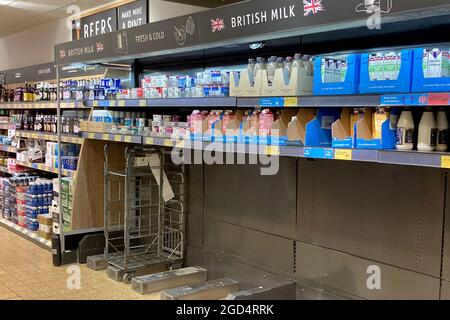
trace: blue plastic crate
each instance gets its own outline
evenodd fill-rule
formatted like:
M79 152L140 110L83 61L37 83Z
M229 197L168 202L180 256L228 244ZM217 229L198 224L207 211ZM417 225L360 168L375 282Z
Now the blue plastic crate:
M306 125L306 132L304 145L307 147L331 147L332 143L332 138L331 125L339 118L340 110L333 108L321 108L318 112L316 117Z
M317 57L315 61L314 72L314 86L313 91L314 95L349 95L358 93L358 89L360 73L360 54L349 54L346 59L348 64L347 69L347 73L344 82L334 82L324 83L322 80L322 75L321 71L322 65L322 60L326 57Z
M359 92L363 94L372 93L409 93L411 91L413 60L414 54L413 50L401 50L401 63L399 75L397 80L377 80L371 81L369 73L369 60L370 54L363 54L361 57L361 74L360 79Z
M446 92L450 91L450 77L432 78L425 78L423 70L423 52L425 48L418 48L414 50L413 82L412 85L412 92Z
M391 150L396 148L396 130L392 130L390 120L386 120L382 126L382 139L365 139L357 137L356 142L356 148L359 149L382 150Z

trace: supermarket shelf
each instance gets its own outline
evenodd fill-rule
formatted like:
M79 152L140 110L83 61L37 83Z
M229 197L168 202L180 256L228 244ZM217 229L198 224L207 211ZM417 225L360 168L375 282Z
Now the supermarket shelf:
M85 101L85 105L88 107L156 107L170 108L171 107L177 108L182 107L191 107L195 108L202 107L236 107L237 103L237 99L232 97L219 97L215 98L183 98L165 99L161 99L121 100L111 100L89 101Z
M17 153L17 148L11 146L5 145L0 145L0 151L8 152L13 153Z
M34 139L38 139L50 141L58 141L58 135L54 133L45 133L29 131L16 131L16 136L18 137ZM79 136L69 135L62 135L61 140L63 142L67 143L82 144L83 142L83 138L77 137Z
M267 97L237 98L237 107L240 108L269 107L273 108L294 107L350 107L359 107L363 106L372 107L380 106L381 96L379 95L350 95L348 96L342 95L340 96L310 96L288 97Z
M32 102L0 103L0 109L13 109L11 110L18 109L57 109L57 102L55 101L49 102L46 101L42 102ZM85 107L83 101L61 101L61 109L80 109Z
M12 174L16 173L10 170L6 167L0 166L0 171L4 173Z
M275 156L315 159L355 161L362 162L370 162L374 163L425 167L450 169L450 153L425 153L414 151L409 152L377 150L350 149L317 148L294 146L296 145L281 146L275 145L227 143L199 141L179 140L174 140L167 138L116 135L112 134L83 133L84 137L91 139L115 142L121 142L139 144L160 146L164 147L197 150L213 150L217 152L227 152L251 154L261 154Z
M52 247L51 240L47 240L39 236L34 232L27 229L19 226L10 221L7 220L1 217L0 218L0 225L24 238L31 241L37 245L49 251Z
M58 174L58 169L46 166L47 165L42 164L19 161L16 161L17 164L26 167L31 168L37 170L44 171L56 174ZM71 177L75 178L76 176L76 172L74 171L66 170L62 170L62 175L67 177Z
M109 134L95 133L90 133L84 132L80 135L84 138L95 140L99 140L115 142L120 142L137 144L141 144L142 142L142 138L141 136L131 135Z
M6 130L15 129L15 128L14 124L10 123L0 123L0 130Z
M244 108L267 107L275 108L292 107L365 107L392 106L446 106L450 105L450 93L411 93L409 94L362 95L309 96L285 97L252 97L200 98L157 99L137 100L113 100L91 101L85 101L86 107L145 107L178 108L182 107L191 108L213 107L222 108Z

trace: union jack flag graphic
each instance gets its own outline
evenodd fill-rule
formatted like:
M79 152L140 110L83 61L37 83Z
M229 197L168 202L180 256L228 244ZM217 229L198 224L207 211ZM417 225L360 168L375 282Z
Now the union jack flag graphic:
M429 104L428 103L428 97L424 95L422 95L419 99L419 103L423 105Z
M325 11L325 9L322 3L322 0L313 0L307 1L309 0L305 0L303 1L304 7L304 12L305 10L304 16L308 16L312 13L314 15L318 14L319 11Z
M211 22L212 31L213 33L221 31L226 28L224 20L220 18L216 18L218 19L212 19Z
M96 43L96 48L97 52L102 52L104 50L104 46L103 43L99 42Z

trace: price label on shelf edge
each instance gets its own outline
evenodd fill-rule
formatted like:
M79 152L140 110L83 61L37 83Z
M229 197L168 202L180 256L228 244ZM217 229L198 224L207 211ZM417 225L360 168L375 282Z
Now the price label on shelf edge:
M149 145L154 145L154 139L152 138L146 138L145 141L146 144Z
M335 152L335 159L338 160L351 161L352 159L352 157L353 151L349 149L336 149Z
M127 143L131 143L132 141L132 137L130 136L125 136L125 142Z
M297 107L298 105L298 97L286 97L284 102L284 106L287 107Z
M279 156L280 154L280 147L278 146L266 146L265 150L265 154L271 156Z
M169 147L173 147L174 145L173 141L171 140L166 139L165 141L164 139L164 146Z
M442 156L441 159L441 167L446 169L450 169L450 156Z
M185 141L179 140L181 141L177 141L176 144L176 148L183 149L185 145Z
M114 138L115 141L118 142L122 142L122 137L118 135L115 135Z

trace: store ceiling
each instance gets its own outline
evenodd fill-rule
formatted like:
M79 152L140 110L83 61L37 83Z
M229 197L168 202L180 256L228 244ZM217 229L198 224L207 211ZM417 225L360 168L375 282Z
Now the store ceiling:
M23 31L42 25L61 18L67 17L70 15L66 12L68 5L78 5L82 11L113 2L115 2L111 0L33 0L29 1L25 0L0 0L0 38L4 37Z

